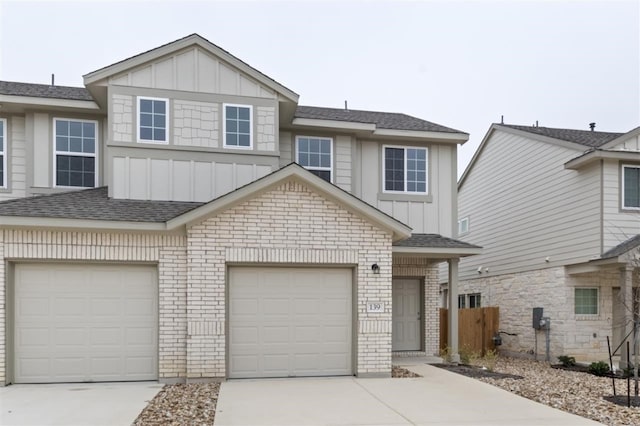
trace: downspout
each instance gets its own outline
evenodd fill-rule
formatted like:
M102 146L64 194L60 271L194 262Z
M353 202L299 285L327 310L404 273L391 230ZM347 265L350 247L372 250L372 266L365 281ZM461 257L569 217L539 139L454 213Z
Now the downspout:
M600 158L600 219L600 245L599 256L604 252L604 160Z

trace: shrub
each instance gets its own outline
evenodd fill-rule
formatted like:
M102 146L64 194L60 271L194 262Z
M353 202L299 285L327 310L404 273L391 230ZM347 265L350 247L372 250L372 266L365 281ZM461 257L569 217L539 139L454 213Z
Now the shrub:
M564 367L571 367L576 365L576 361L574 357L569 356L565 355L560 355L562 356L558 356L558 359Z
M485 367L490 371L494 371L498 355L498 354L497 350L493 349L494 350L487 350L485 353L484 357L482 357L482 362L484 367Z
M588 368L589 372L590 373L597 376L603 376L607 375L610 371L610 367L609 366L606 362L602 361L597 361L599 362L594 362L590 364Z
M451 362L451 350L449 346L446 346L446 347L440 350L440 357L442 357L445 362Z
M480 357L480 356L479 352L475 351L474 351L467 346L465 346L459 349L460 360L462 364L470 365L475 364L475 363Z

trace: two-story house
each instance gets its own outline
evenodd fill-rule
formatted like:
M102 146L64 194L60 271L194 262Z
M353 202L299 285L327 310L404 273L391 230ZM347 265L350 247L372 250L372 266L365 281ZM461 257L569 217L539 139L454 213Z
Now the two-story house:
M459 258L479 252L478 247L455 240L457 146L469 139L466 133L403 114L299 106L296 93L203 38L194 34L87 74L82 89L0 81L0 198L0 287L0 383L147 380L178 382L226 378L343 375L390 376L392 352L433 354L438 352L438 263L448 262L454 284Z
M500 306L500 329L510 334L503 334L503 349L515 352L536 352L541 359L546 355L547 330L533 327L533 308L542 307L549 324L550 356L568 355L587 361L608 360L607 335L615 349L631 330L633 317L633 293L638 285L640 230L640 127L625 133L612 133L589 130L577 130L501 124L493 123L459 183L459 208L460 238L483 245L483 254L462 261L460 267L460 305L474 301L486 306Z

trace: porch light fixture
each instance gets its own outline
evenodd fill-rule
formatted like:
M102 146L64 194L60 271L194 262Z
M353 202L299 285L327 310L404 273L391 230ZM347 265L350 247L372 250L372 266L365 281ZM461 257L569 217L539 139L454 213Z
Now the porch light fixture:
M377 263L373 263L375 264L372 264L371 268L374 274L379 274L380 272L380 268L378 264Z

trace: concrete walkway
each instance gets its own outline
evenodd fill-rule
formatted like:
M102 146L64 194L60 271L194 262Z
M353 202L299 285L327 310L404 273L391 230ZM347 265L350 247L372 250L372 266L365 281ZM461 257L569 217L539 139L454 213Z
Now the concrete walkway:
M162 389L163 385L156 382L131 382L129 383L97 383L13 385L0 388L0 425L90 425L129 426L157 393Z
M245 425L390 425L598 425L599 423L540 404L476 380L425 364L416 364L408 368L424 377L411 379L359 379L351 377L228 381L222 384L214 424L218 426Z

